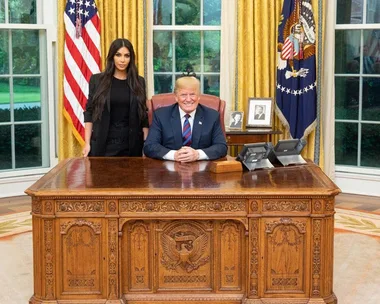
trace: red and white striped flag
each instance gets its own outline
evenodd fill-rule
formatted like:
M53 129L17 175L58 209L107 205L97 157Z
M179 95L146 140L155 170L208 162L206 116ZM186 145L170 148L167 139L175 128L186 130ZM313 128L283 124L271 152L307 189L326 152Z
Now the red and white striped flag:
M66 111L65 116L74 125L74 132L79 141L84 141L84 117L83 112L85 108L87 100L89 87L89 82L91 75L100 71L101 63L100 34L100 20L96 5L94 0L67 0L64 16L65 32L64 57L64 97L63 104Z
M285 42L284 42L281 54L282 59L286 60L289 59L293 59L297 54L296 50L293 47L293 43L289 38L286 38Z

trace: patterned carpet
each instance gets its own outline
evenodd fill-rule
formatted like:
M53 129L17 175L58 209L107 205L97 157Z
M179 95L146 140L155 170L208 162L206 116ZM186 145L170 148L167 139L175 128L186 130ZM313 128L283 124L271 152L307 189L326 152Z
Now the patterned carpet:
M376 214L361 212L350 210L340 209L336 209L335 220L335 230L337 231L341 230L350 231L358 233L380 237L380 215Z
M334 291L338 299L338 304L376 304L380 303L380 214L376 213L357 211L337 208L335 218L334 285ZM11 214L0 215L0 304L18 304L27 303L33 292L32 239L32 227L30 210Z
M26 211L28 212L23 212L12 214L0 216L0 240L4 237L21 233L25 232L32 231L32 218L30 212Z
M338 304L357 304L361 303L372 304L376 304L380 303L380 234L380 215L372 213L341 209L337 208L335 216L334 261L334 291L338 299Z

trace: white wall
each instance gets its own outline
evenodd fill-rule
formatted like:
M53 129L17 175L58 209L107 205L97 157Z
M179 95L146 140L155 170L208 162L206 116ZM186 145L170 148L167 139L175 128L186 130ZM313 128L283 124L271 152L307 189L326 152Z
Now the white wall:
M335 172L335 182L340 189L341 189L343 193L357 194L375 196L379 196L379 207L380 205L380 176L372 175L367 175L359 174L344 172Z

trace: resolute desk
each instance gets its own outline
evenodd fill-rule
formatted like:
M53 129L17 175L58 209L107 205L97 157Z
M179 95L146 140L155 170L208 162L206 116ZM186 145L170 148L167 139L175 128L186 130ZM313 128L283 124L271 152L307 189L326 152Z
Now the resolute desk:
M334 198L341 190L314 164L258 171L216 174L208 171L209 162L182 164L154 160L146 158L74 158L65 160L25 191L32 198L34 274L34 293L29 302L33 304L124 303L170 303L252 303L290 304L313 303L337 303L333 290L333 234Z

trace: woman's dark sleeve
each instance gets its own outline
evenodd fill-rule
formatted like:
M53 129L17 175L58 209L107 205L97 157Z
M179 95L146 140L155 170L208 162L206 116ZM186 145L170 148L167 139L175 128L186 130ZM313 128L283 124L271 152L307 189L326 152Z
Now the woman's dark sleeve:
M95 75L92 75L90 79L89 86L89 90L88 97L86 105L86 109L84 112L84 122L93 122L92 118L93 110L93 98L95 91Z
M145 128L149 128L148 115L146 110L143 118L142 121L142 127Z
M143 109L144 109L141 121L141 124L143 128L149 128L148 116L146 102L146 92L145 79L142 77L140 77L140 78L144 92Z

